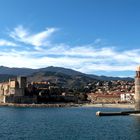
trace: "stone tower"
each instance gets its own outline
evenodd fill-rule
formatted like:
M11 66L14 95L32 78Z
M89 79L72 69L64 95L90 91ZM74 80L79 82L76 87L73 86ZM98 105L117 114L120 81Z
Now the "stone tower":
M19 76L18 78L17 76L18 85L19 83L19 88L25 88L27 83L27 78L24 76Z
M135 110L140 110L140 67L139 65L136 69L135 83Z

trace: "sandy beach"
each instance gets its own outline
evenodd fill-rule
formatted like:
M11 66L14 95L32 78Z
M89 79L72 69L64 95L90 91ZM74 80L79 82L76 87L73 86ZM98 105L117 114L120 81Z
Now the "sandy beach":
M84 104L81 106L86 107L101 107L114 108L134 108L135 105L133 104Z

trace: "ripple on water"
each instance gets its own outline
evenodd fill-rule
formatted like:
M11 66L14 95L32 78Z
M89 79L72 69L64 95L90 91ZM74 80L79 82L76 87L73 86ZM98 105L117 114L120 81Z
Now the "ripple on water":
M84 107L78 108L27 108L5 107L0 107L0 124L1 128L0 133L0 139L5 140L25 139L38 140L38 139L43 140L100 140L135 140L139 140L140 134L140 116L118 116L102 117L98 117L94 115L98 110L103 111L121 111L124 109L102 108L94 108L90 107L88 108Z

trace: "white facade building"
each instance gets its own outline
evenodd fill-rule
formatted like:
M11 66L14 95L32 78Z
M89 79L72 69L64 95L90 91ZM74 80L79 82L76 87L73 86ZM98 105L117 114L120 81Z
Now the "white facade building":
M134 93L123 93L121 94L120 95L121 101L124 102L122 101L131 102L134 100Z

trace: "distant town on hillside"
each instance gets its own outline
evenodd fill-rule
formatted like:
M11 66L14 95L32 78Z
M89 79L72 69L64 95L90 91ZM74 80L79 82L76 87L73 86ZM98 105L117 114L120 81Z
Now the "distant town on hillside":
M39 69L17 68L10 68L1 66L0 69L0 102L3 103L44 103L65 102L82 103L86 102L91 103L134 103L134 79L132 78L108 77L104 76L90 75L69 69L58 67L50 67Z

